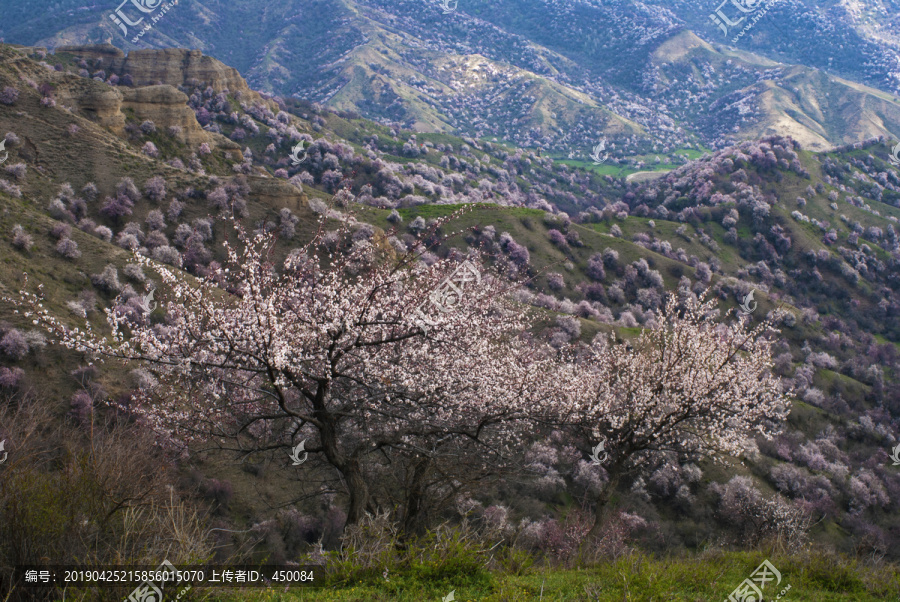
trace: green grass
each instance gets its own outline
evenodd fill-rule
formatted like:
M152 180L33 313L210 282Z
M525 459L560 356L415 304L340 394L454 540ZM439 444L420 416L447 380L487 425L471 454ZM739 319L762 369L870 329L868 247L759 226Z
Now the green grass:
M801 556L766 555L762 552L723 552L713 551L685 558L656 558L638 553L587 569L567 570L532 568L522 574L502 573L433 573L422 567L414 567L385 579L375 570L370 577L335 586L326 584L321 587L260 591L251 590L210 593L209 600L262 602L317 601L439 601L453 589L457 601L480 601L491 602L529 600L562 601L703 601L724 599L767 558L782 575L780 583L770 582L763 590L766 600L774 600L783 589L790 587L783 599L798 602L860 601L894 599L900 596L900 574L897 567L891 566L874 569L849 559L818 553Z
M557 157L552 155L555 162L577 168L582 168L602 176L609 175L618 178L623 178L631 174L639 172L666 172L680 167L683 163L670 161L672 157L679 155L690 160L697 159L709 150L685 149L677 149L668 153L651 153L640 155L629 156L628 159L633 162L644 161L645 165L640 168L631 165L621 166L613 164L606 164L596 165L591 160L568 159L561 156ZM661 159L661 163L654 163L657 156Z

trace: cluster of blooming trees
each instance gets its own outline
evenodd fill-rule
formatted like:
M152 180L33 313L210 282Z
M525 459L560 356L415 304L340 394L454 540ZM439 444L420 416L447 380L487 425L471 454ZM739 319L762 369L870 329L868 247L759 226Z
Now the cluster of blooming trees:
M83 352L141 362L152 374L135 403L144 420L171 445L213 440L243 455L285 453L302 441L324 478L340 478L347 501L347 523L358 522L367 511L393 504L407 529L415 528L427 506L468 493L476 484L513 467L529 441L549 427L569 434L585 454L603 436L611 453L606 486L592 489L599 526L613 488L653 453L741 452L755 433L768 435L785 416L786 406L775 379L768 374L771 353L762 328L748 329L744 323L722 324L710 319L711 306L688 297L670 300L663 319L630 344L598 339L588 347L578 342L580 327L573 317L559 323L560 332L573 331L552 345L531 334L532 320L510 300L510 282L478 264L480 283L461 276L457 260L433 258L428 266L410 254L398 260L371 257L372 248L354 245L338 253L328 251L320 236L276 265L269 260L273 239L263 231L250 238L239 229L239 246L226 245L228 260L197 281L143 256L136 260L157 272L165 321L146 320L137 304L131 311L107 310L111 338L89 328L72 328L40 306L38 297L24 293L29 314L65 345Z
M610 459L604 466L609 478L599 495L596 507L600 514L607 509L607 501L625 475L632 474L656 454L667 452L681 456L702 451L742 455L751 444L747 434L754 432L766 436L773 425L786 419L789 408L778 378L771 373L771 342L763 334L769 326L764 323L753 328L741 321L719 323L710 318L715 312L715 301L700 303L690 296L685 297L685 307L678 309L678 297L670 296L661 321L656 327L643 330L637 339L624 346L600 336L585 350L582 360L593 383L591 395L579 404L577 417L571 421L576 436L585 443L598 439L605 440Z

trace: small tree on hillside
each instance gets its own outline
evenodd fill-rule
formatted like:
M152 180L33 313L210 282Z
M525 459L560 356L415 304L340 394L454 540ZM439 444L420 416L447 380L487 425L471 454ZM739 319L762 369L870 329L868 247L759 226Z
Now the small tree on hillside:
M712 320L716 301L698 301L692 296L686 298L682 307L672 294L656 326L644 330L634 341L619 343L599 337L578 359L591 393L582 399L570 424L576 438L591 449L604 440L607 457L602 464L609 477L595 498L596 512L592 535L599 534L610 500L623 477L638 472L660 454L670 451L680 457L694 455L740 454L753 446L752 437L757 433L769 439L789 413L790 403L782 392L779 378L771 374L772 358L767 322L750 329L747 322L721 323Z

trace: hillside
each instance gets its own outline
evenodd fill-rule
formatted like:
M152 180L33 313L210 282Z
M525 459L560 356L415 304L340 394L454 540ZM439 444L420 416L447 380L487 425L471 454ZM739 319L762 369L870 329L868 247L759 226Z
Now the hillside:
M280 259L303 246L321 228L333 252L367 246L407 257L424 241L434 243L422 263L479 249L488 264L520 283L512 299L538 316L535 336L557 349L608 332L628 341L660 321L667 292L715 298L723 323L736 320L732 312L754 292L753 325L769 318L778 330L771 370L792 393L786 432L718 465L703 456L655 464L619 487L616 502L627 514L621 527L635 546L663 554L761 541L763 531L736 510L734 499L775 499L808 514L812 545L864 558L900 559L900 475L889 457L900 427L900 238L900 174L888 161L892 141L877 137L821 152L814 149L839 134L828 111L810 104L792 111L784 89L814 76L808 68L760 84L760 93L799 125L799 140L773 135L729 145L689 161L653 181L631 182L498 141L455 136L442 131L416 132L363 118L348 91L346 111L253 90L235 70L194 50L146 50L126 56L109 47L70 47L49 56L37 49L0 45L0 127L9 156L0 169L1 288L5 298L43 286L44 306L63 322L105 329L105 308L165 327L163 310L141 311L151 275L136 267L135 252L199 280L215 272L227 258L222 243L235 239L229 220L236 217L250 233L276 232L273 256ZM181 496L203 510L210 528L234 531L209 538L221 554L241 552L292 562L322 545L335 550L348 492L322 464L301 476L280 470L285 458L273 456L239 460L225 451L195 448L164 462ZM0 386L8 400L41 399L56 426L72 433L71 450L92 443L94 420L124 416L141 425L128 408L148 385L146 370L59 348L5 301L0 336ZM578 519L579 500L595 486L582 451L552 438L523 441L515 453L528 470L481 487L470 512L524 538L528 524L561 529ZM895 115L891 99L853 83L834 80L824 92L844 99L833 108L863 103L869 122ZM709 46L685 39L666 48L659 72L716 56ZM547 530L530 544L541 558L560 554ZM12 443L21 434L8 407L0 425ZM429 227L463 207L440 239ZM539 81L548 104L568 91ZM84 523L82 543L109 526ZM77 497L71 502L73 526L87 504ZM290 153L302 142L304 160L294 165ZM59 469L48 460L28 476ZM448 503L433 518L456 516ZM23 552L0 546L4 560ZM491 61L468 63L476 75ZM860 129L856 138L885 132ZM390 490L377 502L389 508Z

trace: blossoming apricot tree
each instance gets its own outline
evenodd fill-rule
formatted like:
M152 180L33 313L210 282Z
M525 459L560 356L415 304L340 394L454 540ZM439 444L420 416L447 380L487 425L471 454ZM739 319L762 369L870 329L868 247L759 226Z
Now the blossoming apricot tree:
M28 297L32 315L70 348L114 358L142 361L158 377L158 385L141 396L137 403L147 422L173 442L215 440L245 454L288 449L305 440L305 450L338 473L348 494L347 524L357 522L373 505L373 476L378 464L405 461L416 466L423 480L429 471L418 469L443 453L466 453L460 464L488 470L524 435L530 418L573 403L576 379L551 376L575 368L559 363L550 351L526 338L527 316L506 298L509 282L472 263L482 277L476 287L449 258L427 266L410 258L392 259L378 254L380 242L353 243L345 253L330 254L318 238L291 253L278 270L270 258L274 239L264 232L250 238L239 229L241 245L226 245L227 261L200 281L143 256L136 259L160 275L158 300L166 315L163 323L132 319L124 312L106 311L113 336L106 338L90 328L70 328L41 307L37 295ZM413 479L404 500L407 523L420 507L425 481Z
M610 457L603 465L609 477L596 498L596 519L592 534L599 533L610 499L621 479L662 453L670 452L679 457L690 455L742 454L756 433L771 438L789 413L790 406L777 376L772 374L771 341L766 335L771 325L764 323L751 328L747 319L726 323L714 321L715 300L703 301L690 296L681 301L671 294L661 318L655 327L645 329L634 341L618 343L600 336L579 357L583 378L591 380L591 394L583 398L571 421L576 438L592 444L601 438Z

